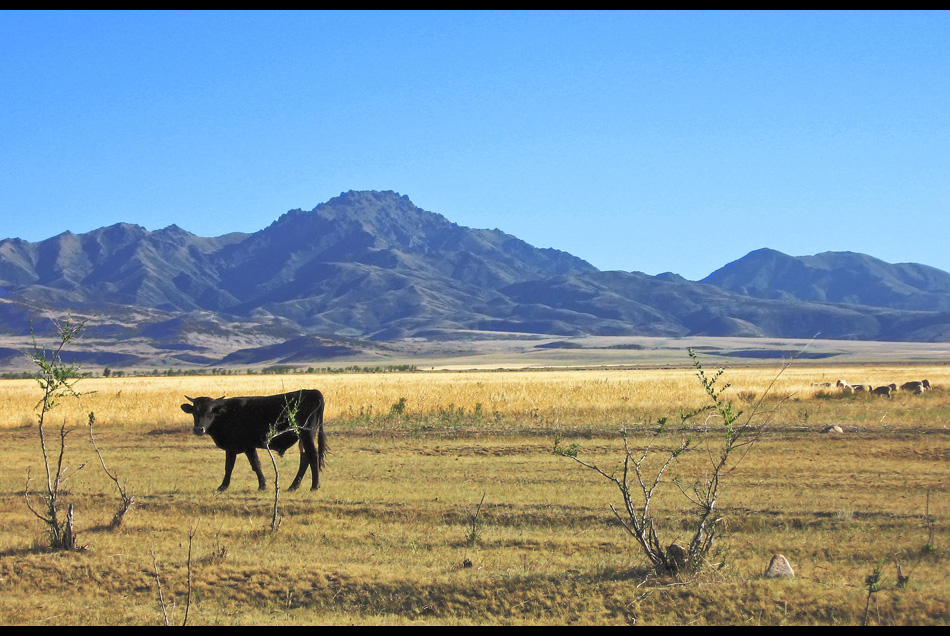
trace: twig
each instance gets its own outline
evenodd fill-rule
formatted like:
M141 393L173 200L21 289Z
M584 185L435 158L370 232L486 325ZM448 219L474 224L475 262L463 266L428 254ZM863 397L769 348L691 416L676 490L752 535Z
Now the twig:
M188 580L187 581L187 595L185 612L182 627L186 626L190 608L192 596L192 546L194 537L197 531L198 523L196 523L189 534L187 569Z
M487 493L484 491L480 502L476 508L474 515L469 515L471 523L471 530L469 534L469 539L473 544L478 538L478 531L477 520L484 500Z
M117 475L110 472L107 468L93 436L93 427L95 419L94 413L90 412L88 416L89 436L94 449L100 461L101 466L106 474L115 484L119 492L122 503L120 507L115 514L108 528L113 529L119 528L123 522L124 516L131 508L135 501L134 496L128 493L128 492L119 481Z
M165 602L163 596L162 586L157 563L153 547L150 549L153 561L153 565L158 589L160 604L164 619L164 625L169 627L169 621Z

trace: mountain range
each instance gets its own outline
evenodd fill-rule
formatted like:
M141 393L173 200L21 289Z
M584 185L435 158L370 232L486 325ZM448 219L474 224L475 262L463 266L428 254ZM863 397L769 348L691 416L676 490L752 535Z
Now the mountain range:
M154 232L125 222L81 234L66 232L36 243L13 238L0 241L0 332L18 336L49 328L48 318L69 311L88 317L87 335L105 341L145 340L187 363L216 364L224 358L200 344L203 336L226 337L250 359L254 350L292 342L288 350L345 351L351 338L379 342L410 338L451 338L460 331L523 333L557 335L746 336L932 342L950 342L950 274L921 264L890 264L866 255L840 251L796 258L771 249L759 249L695 282L670 273L653 276L631 271L603 271L564 251L537 248L498 229L471 229L414 206L407 196L393 192L349 191L309 211L291 210L260 231L201 238L175 225Z

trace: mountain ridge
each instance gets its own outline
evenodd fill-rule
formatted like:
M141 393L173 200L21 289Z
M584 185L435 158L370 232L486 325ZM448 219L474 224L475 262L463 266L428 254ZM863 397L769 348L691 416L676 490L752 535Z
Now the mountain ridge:
M809 256L792 257L772 249L764 248L752 252L710 274L701 281L747 295L763 298L791 298L797 300L873 306L922 311L950 311L950 274L936 268L916 263L903 263L891 264L871 256L854 252L825 252Z
M242 329L250 335L241 348L268 347L302 336L347 336L382 341L464 330L567 335L621 335L787 337L950 342L950 274L919 263L889 264L871 256L850 252L830 252L797 258L764 247L724 266L697 282L669 272L654 277L636 271L601 271L586 261L561 250L535 247L498 229L470 229L415 206L406 195L390 191L348 191L308 211L290 209L258 232L199 237L174 224L153 232L133 223L119 223L82 234L66 232L33 244L16 238L0 240L0 332L23 333L23 317L75 308L97 316L97 331L118 341L146 337L169 350L183 350L199 340L210 322L237 341ZM192 353L192 360L214 360L215 352ZM344 346L313 349L343 352ZM247 351L242 359L259 359Z

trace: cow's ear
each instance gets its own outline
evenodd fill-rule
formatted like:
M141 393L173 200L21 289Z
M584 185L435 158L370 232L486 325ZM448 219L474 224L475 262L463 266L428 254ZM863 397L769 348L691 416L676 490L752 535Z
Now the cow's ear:
M191 414L195 413L194 412L194 407L192 404L188 403L184 403L182 404L181 405L181 409L185 412Z

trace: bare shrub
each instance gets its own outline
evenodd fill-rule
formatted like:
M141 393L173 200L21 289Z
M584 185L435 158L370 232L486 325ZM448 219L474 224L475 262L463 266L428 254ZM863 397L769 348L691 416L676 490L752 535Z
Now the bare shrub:
M785 364L745 418L723 394L731 385L721 382L723 369L708 377L694 351L690 349L689 354L708 400L707 404L693 411L680 413L679 426L671 426L667 417L660 418L645 449L638 452L631 447L626 428L620 431L623 442L623 458L620 470L609 472L599 466L578 457L580 446L561 447L559 438L555 440L554 452L598 473L618 488L623 504L623 513L611 504L610 509L624 528L637 542L657 573L676 573L685 569L697 570L708 564L714 544L722 529L717 507L724 480L752 448L768 425L775 410L759 419L760 406L777 379L791 365L791 360ZM692 533L686 549L659 536L657 520L651 507L657 495L657 490L671 468L683 454L691 451L704 451L708 465L707 474L689 485L673 480L694 511L693 519L685 524ZM671 450L657 450L655 442L672 437L679 438Z
M93 428L95 420L94 412L90 412L88 416L89 437L103 470L110 479L115 484L120 496L120 505L113 517L109 526L110 530L118 529L122 524L126 513L131 509L135 502L135 498L129 489L127 483L120 482L116 473L110 472L106 465L93 435Z
M65 397L80 397L74 386L82 377L78 364L65 364L62 357L63 349L78 337L85 325L85 321L75 322L68 315L64 323L56 323L59 340L53 350L49 351L39 345L31 323L32 350L26 354L37 368L31 377L38 383L43 394L35 408L39 410L37 415L38 433L46 477L45 490L40 493L42 500L42 511L33 505L30 489L31 477L28 471L24 494L28 509L47 526L50 548L57 550L80 550L74 528L74 508L69 504L64 519L60 500L64 483L68 477L75 474L86 465L82 464L71 473L65 461L66 438L69 432L65 418L59 432L59 451L54 463L47 445L45 427L48 414Z

